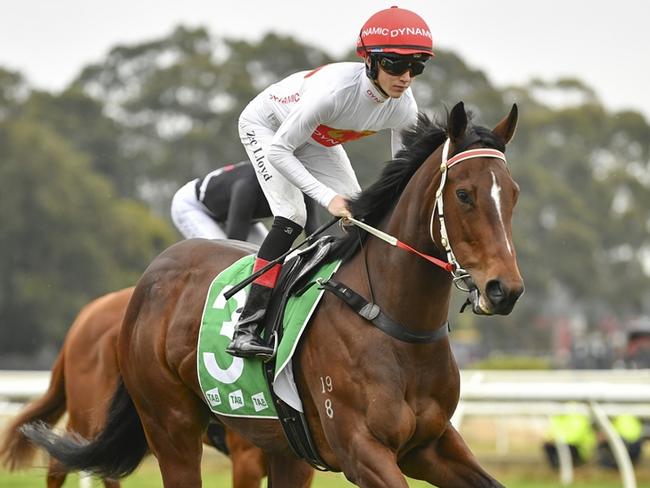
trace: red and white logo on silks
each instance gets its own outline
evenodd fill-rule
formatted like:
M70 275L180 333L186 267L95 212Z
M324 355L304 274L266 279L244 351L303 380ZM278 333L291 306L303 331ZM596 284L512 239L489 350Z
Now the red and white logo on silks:
M312 139L324 146L329 147L358 139L375 134L377 132L369 130L359 131L341 129L337 129L321 124L316 129L312 135L311 134Z

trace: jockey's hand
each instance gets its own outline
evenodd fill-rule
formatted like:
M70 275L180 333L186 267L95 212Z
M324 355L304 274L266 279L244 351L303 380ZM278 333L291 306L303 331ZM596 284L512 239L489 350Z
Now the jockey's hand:
M347 206L347 201L344 197L340 195L336 195L330 202L327 207L328 212L332 215L338 217L353 217L349 210Z

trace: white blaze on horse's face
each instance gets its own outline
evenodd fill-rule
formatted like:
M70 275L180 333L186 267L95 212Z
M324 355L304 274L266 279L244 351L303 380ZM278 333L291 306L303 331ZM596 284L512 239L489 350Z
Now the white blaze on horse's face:
M490 172L492 179L492 185L490 195L496 207L497 213L499 220L500 227L503 233L503 236L507 246L508 250L511 255L513 254L513 246L509 237L506 231L505 226L503 221L503 217L501 205L501 188L498 182L494 171L490 170Z

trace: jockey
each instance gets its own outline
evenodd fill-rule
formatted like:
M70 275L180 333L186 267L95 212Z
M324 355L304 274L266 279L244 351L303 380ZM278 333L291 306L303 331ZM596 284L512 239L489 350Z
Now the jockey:
M234 164L230 164L212 171L202 178L193 179L180 188L174 195L171 205L171 216L176 227L185 238L234 239L261 244L268 232L261 220L272 216L268 203L262 192L253 168L247 160ZM315 204L312 199L305 199L308 211L307 232L314 231L318 226Z
M427 60L433 56L433 46L431 33L425 21L414 12L396 7L375 12L362 27L357 40L356 53L364 59L363 63L343 62L326 65L311 71L298 72L268 87L249 103L239 118L239 133L274 217L271 230L259 249L254 266L255 272L286 252L303 229L306 217L303 193L313 198L334 216L351 217L346 200L361 191L356 176L344 149L340 144L374 134L383 129L392 129L392 154L401 148L400 132L417 121L417 106L410 88L413 77L422 73ZM281 266L277 264L254 281L227 352L238 357L257 357L267 361L272 356L274 350L260 338L258 328L262 321Z

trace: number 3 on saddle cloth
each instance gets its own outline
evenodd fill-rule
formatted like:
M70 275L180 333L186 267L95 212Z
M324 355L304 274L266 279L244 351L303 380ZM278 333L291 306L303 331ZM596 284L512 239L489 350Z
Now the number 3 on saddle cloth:
M252 274L254 255L249 255L242 258L220 273L210 285L204 307L197 348L197 368L200 386L207 403L213 412L227 416L266 418L278 418L264 370L265 364L259 360L234 357L224 351L234 334L234 328L245 302L249 287L244 288L226 301L223 294ZM340 266L340 260L319 266L331 245L333 237L325 236L285 263L266 317L265 336L269 336L270 329L280 337L275 360L274 389L276 395L297 411L302 412L302 407L293 378L291 360L300 339L324 291L315 285L318 279L328 280Z

